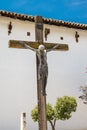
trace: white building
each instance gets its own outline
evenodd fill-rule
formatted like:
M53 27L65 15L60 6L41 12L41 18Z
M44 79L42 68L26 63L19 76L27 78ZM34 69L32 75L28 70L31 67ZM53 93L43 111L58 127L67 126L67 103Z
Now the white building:
M34 108L37 103L37 97L36 74L36 61L35 53L30 50L20 49L13 49L8 47L9 40L35 41L35 17L4 11L0 11L0 130L20 130L20 116L22 111L25 111L27 114L27 129L33 130L38 129L38 125L32 121L30 114L32 109ZM62 130L87 130L87 114L86 116L87 109L87 105L83 104L81 100L78 98L80 94L79 87L83 85L87 85L87 76L86 72L87 62L86 55L87 57L87 25L76 23L67 22L51 19L43 18L44 28L43 34L44 42L55 43L68 44L70 50L66 51L55 51L48 53L48 60L49 72L47 88L47 102L55 104L57 97L67 95L76 97L78 104L77 111L72 114L72 119L65 121L58 121L55 129ZM48 35L45 35L46 28L48 31ZM47 129L50 129L49 125Z

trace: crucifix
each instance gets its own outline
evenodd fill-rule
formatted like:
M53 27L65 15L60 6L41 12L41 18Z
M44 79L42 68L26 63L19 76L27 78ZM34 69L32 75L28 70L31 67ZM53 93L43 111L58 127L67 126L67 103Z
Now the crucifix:
M36 16L35 19L35 31L36 41L34 42L28 41L30 42L26 41L22 41L10 40L9 43L9 47L12 48L19 48L30 49L35 52L36 52L36 65L37 71L36 69L37 73L37 92L38 108L38 118L39 130L47 130L47 126L46 111L46 88L48 73L47 56L47 52L54 50L63 51L63 50L66 51L68 50L68 46L67 44L51 43L45 43L43 40L43 32L44 28L43 19L41 16Z

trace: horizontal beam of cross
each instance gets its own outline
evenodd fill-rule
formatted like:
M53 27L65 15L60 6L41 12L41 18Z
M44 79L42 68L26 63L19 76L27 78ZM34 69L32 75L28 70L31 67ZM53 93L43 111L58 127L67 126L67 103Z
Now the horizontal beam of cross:
M31 47L37 49L40 44L43 44L44 45L46 49L50 49L54 47L54 46L58 44L59 46L54 50L59 50L57 51L61 50L59 51L65 51L69 50L69 48L67 44L51 43L44 43L38 42L28 41L30 42L26 41L22 41L14 40L10 40L9 43L9 48L16 48L25 49L25 46L20 43L23 42L30 46Z

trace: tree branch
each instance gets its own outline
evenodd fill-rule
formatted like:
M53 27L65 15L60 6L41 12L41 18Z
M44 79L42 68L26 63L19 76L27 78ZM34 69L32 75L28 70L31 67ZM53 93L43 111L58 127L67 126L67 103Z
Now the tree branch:
M55 127L52 121L50 119L49 121L51 125L52 129L53 130L55 130Z
M55 128L56 120L56 119L54 119L54 126Z

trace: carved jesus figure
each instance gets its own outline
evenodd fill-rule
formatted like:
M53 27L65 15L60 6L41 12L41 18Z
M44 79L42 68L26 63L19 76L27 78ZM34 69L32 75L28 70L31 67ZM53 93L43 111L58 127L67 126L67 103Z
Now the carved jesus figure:
M48 70L47 57L47 52L51 51L57 48L59 45L55 45L52 49L48 49L46 50L44 45L39 45L38 49L35 49L29 46L29 44L28 46L26 42L20 42L20 44L24 45L26 49L29 49L34 51L34 53L35 51L39 62L38 69L38 80L42 81L41 82L42 90L42 94L45 95L46 95L46 87L48 75Z

